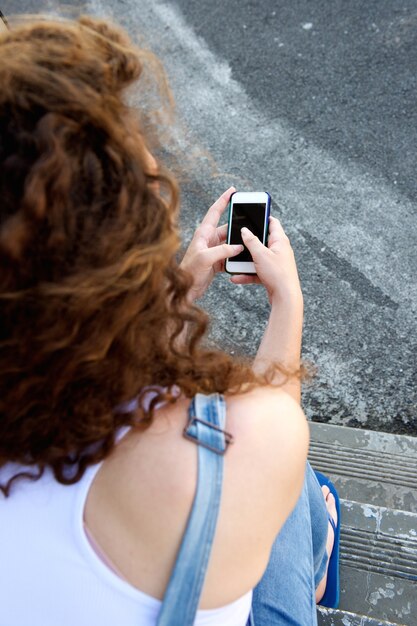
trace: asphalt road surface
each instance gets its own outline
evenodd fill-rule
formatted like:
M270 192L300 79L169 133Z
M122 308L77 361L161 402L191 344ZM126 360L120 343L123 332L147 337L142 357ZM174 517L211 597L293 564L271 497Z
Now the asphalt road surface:
M304 407L310 419L365 428L417 435L417 293L416 158L417 6L414 0L332 0L238 0L202 2L195 0L156 2L141 0L93 0L83 3L72 0L74 11L109 17L124 25L135 40L143 42L162 58L176 99L179 121L171 136L184 167L181 227L185 244L212 201L233 183L240 190L268 190L273 198L273 213L279 216L292 242L298 262L305 300L304 358L315 363L319 372L304 392ZM254 355L267 320L269 307L262 288L232 286L225 275L217 277L203 303L213 317L211 336L215 343L232 352ZM0 0L3 13L62 11L60 3L49 1ZM132 102L139 105L140 94L132 92Z

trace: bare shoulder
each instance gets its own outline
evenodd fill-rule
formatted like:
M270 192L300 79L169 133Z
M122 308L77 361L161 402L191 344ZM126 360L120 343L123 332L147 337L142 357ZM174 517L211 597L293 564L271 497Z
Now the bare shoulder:
M236 443L233 453L242 467L247 467L261 497L268 503L271 516L271 532L277 532L294 506L302 489L308 452L309 432L306 418L299 404L290 396L279 388L257 388L250 392L227 398L227 427L235 437Z
M305 415L301 407L293 398L280 388L266 387L260 387L246 393L227 397L227 414L228 426L233 430L237 431L244 440L248 436L253 445L258 440L267 447L270 443L275 447L277 443L286 441L286 445L293 445L308 446L308 428ZM269 433L269 437L265 437L265 433Z

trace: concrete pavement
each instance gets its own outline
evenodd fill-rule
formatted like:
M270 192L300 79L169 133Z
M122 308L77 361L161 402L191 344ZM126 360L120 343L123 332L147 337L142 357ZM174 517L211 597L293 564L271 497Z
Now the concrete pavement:
M417 261L415 161L416 128L415 81L417 61L415 55L417 12L412 1L352 3L298 0L294 2L223 2L199 3L189 0L161 3L141 0L85 1L83 11L112 17L123 23L135 38L140 34L164 62L175 94L182 123L176 133L177 146L189 156L183 161L190 174L183 186L182 230L186 241L212 200L231 184L243 190L267 190L273 195L273 212L280 217L293 243L300 270L306 309L304 356L318 365L318 376L304 392L304 407L312 420L417 435L416 346ZM239 288L230 284L226 276L218 276L203 304L213 314L212 340L235 353L254 354L267 319L268 305L261 288ZM0 4L4 13L52 9L56 2L5 0Z

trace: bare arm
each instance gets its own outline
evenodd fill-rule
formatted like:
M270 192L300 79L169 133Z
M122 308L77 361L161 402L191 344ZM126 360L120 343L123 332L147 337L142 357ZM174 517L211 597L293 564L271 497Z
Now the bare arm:
M266 287L271 305L270 317L253 365L254 370L261 373L267 370L272 363L277 362L290 372L297 372L300 366L303 317L303 299L293 252L289 241L279 221L271 216L268 249L248 229L243 229L242 237L252 256L257 273L257 277L240 275L232 277L232 281L238 284L261 283ZM285 379L277 372L274 382L282 384L282 388L288 393L300 404L301 388L299 379L295 376Z
M271 363L277 362L290 372L297 372L300 368L302 328L302 302L290 301L272 306L270 316L253 365L255 371L261 373L265 371ZM283 382L282 387L289 394L300 404L301 398L301 384L298 377L292 376ZM277 384L283 378L276 374Z

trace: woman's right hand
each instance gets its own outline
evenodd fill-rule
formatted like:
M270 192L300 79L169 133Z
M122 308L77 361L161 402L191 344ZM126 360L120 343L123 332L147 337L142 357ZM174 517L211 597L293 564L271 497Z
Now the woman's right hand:
M268 247L264 246L258 238L247 228L242 228L242 239L251 254L256 270L256 275L234 275L231 279L234 284L241 284L262 283L267 290L269 298L271 304L297 299L302 303L302 294L294 254L290 242L281 225L279 220L271 216L269 220L269 230Z

